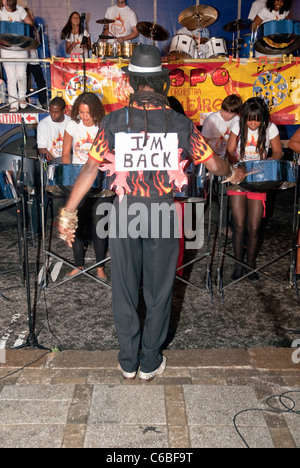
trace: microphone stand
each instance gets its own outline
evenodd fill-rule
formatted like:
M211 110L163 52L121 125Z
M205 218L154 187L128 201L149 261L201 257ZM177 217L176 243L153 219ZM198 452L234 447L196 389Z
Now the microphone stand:
M81 45L83 49L83 65L84 83L84 91L85 93L87 89L86 84L86 68L85 49L85 45L87 42L87 38L84 36L85 28L86 15L84 12L81 16L80 21L80 26L81 32L83 35L82 41Z
M35 332L35 326L36 316L31 306L30 276L29 267L28 247L27 234L25 203L24 186L24 163L26 140L26 135L25 122L23 116L21 125L22 131L21 156L21 168L19 185L20 189L20 195L22 208L23 224L23 232L24 252L25 274L28 319L29 333L25 344L16 347L13 349L20 349L29 347L32 348L37 348L43 350L51 350L40 345L39 345L36 333Z

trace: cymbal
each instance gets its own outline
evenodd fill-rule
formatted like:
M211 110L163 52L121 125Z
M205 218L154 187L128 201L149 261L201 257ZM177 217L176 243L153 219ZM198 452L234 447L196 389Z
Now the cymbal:
M224 31L231 32L244 30L249 28L252 23L250 20L244 19L238 19L225 25L223 28Z
M138 30L142 35L155 41L164 41L168 39L169 39L170 35L168 31L163 27L155 23L147 22L140 22L136 25Z
M115 22L115 20L105 18L103 19L97 20L96 23L99 24L105 24L103 25L111 24Z
M179 16L179 23L183 26L192 31L200 27L205 28L211 25L216 21L218 17L218 13L216 9L210 6L204 5L197 5L188 8L183 11Z

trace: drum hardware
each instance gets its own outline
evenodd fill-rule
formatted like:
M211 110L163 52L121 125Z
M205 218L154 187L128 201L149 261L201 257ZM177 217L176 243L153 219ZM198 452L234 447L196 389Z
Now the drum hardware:
M58 287L82 275L83 275L95 281L110 290L111 286L91 274L90 271L96 268L103 266L112 259L109 257L98 263L82 270L72 277L68 277L58 283L49 286L49 281L55 282L49 270L53 259L59 263L59 270L64 264L71 269L75 269L74 265L46 248L46 229L45 206L45 191L51 196L50 201L54 198L69 195L83 166L81 165L60 165L48 166L45 172L44 167L46 160L45 155L40 155L41 188L41 200L42 238L43 260L43 266L39 274L38 297L44 289L50 290ZM105 198L115 196L114 192L109 190L108 181L100 170L99 173L88 196L91 195ZM57 278L59 272L56 272L55 279Z
M168 31L162 26L156 23L148 22L140 22L137 24L137 28L140 34L141 34L145 37L151 39L152 43L155 41L165 41L169 39L170 35Z
M198 29L200 25L202 28L206 28L212 25L218 18L218 13L216 9L210 6L204 5L196 5L188 8L181 12L178 20L181 25L185 27L191 31Z
M256 39L254 47L257 52L268 55L289 55L300 47L300 31L299 22L292 20L282 20L280 21L270 21L262 24L256 32Z
M295 223L297 211L297 205L296 201L297 195L297 190L298 166L292 162L280 160L264 160L260 161L249 161L238 164L243 167L245 172L245 178L239 185L240 189L252 192L271 192L291 188L295 189L294 206L293 212L294 220L293 230L295 233ZM225 244L222 246L222 232L224 199L226 180L221 185L221 197L220 206L218 242L218 281L217 279L218 290L224 301L224 290L232 286L245 279L255 272L269 280L282 285L287 285L284 282L263 272L264 269L277 262L288 255L291 255L290 274L290 285L292 285L292 273L295 265L294 256L294 245L289 249L281 254L259 266L254 269L247 266L247 272L240 278L224 286L223 281L223 262L226 257L230 258L238 264L245 266L245 264L236 260L235 257L226 251L227 242L225 238Z
M19 206L22 217L23 239L24 268L25 282L26 287L27 307L28 321L29 333L26 340L26 343L14 349L20 349L29 347L32 348L36 348L49 351L49 349L44 347L38 343L38 338L35 331L36 317L36 309L33 309L31 303L30 275L27 232L27 218L25 206L25 201L24 182L25 178L24 169L25 152L26 144L26 137L25 122L23 118L21 126L22 134L21 161L21 168L19 176L19 196L21 200Z
M205 212L206 207L208 212L208 227L206 252L197 256L192 260L184 264L177 269L176 279L191 287L201 291L204 289L185 279L181 275L184 269L196 263L206 259L206 290L210 295L212 303L213 301L213 297L211 275L211 237L212 215L212 189L213 177L209 176L208 172L203 164L201 164L196 167L192 164L186 172L188 179L188 185L183 188L182 192L174 192L174 200L183 206L182 211L184 220L185 207L186 205L203 206L203 212ZM202 247L197 245L196 249L198 250ZM198 225L199 220L196 220L196 227ZM196 211L196 217L197 215L197 208Z
M115 20L106 18L102 19L96 21L97 24L101 24L106 25L111 24L115 22Z
M234 58L238 58L240 57L240 53L243 42L240 37L240 32L247 29L251 26L252 22L250 20L244 19L237 19L227 24L222 28L226 32L232 32L233 34L231 50L232 48L232 55L236 57ZM236 32L237 34L237 39L236 36Z
M23 287L24 285L24 273L23 268L22 245L22 228L20 198L17 189L17 184L14 171L0 171L0 211L4 209L9 208L15 206L16 208L17 229L18 235L19 263L20 263L19 268L11 268L0 272L0 275L3 275L11 273L17 270L21 271L21 279ZM6 301L11 301L3 294L8 290L15 288L11 287L4 290L0 291L0 297Z

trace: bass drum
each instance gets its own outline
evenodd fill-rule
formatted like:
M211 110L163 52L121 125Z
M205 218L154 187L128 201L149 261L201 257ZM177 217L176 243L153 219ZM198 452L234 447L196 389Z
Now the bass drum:
M178 59L190 59L194 58L196 44L192 36L187 35L183 34L179 34L174 36L171 42L170 49L168 57L175 60Z

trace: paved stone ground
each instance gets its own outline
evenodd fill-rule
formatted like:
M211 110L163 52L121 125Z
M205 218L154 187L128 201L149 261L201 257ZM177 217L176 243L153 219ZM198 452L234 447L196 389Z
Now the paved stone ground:
M244 350L176 350L166 351L168 366L164 375L147 384L140 383L138 379L132 382L124 381L116 368L117 351L67 351L57 354L46 354L38 350L7 350L5 363L0 364L0 448L8 448L75 448L182 449L213 448L243 448L247 445L252 448L300 448L300 364L292 364L292 350L269 348ZM273 410L266 403L268 397L290 392L282 401L285 407L275 398L270 400ZM239 435L233 424L233 418L240 412L236 420ZM18 370L34 361L33 365Z

